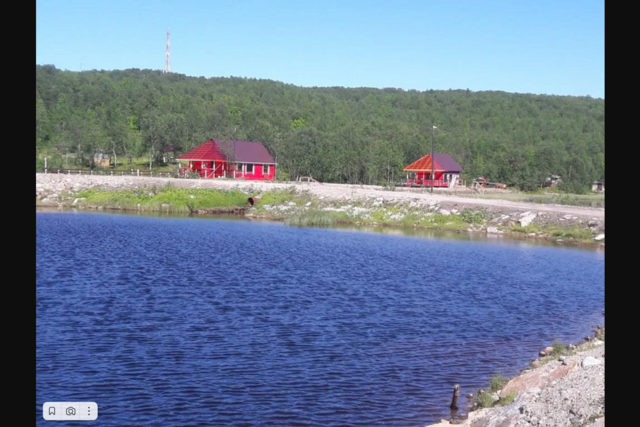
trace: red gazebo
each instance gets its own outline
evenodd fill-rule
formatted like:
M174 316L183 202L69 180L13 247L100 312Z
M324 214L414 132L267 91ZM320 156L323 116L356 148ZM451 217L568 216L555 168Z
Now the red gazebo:
M430 153L417 160L403 169L407 174L407 186L448 187L453 187L457 185L462 169L448 154L438 153L434 153L434 161L432 166L432 160ZM431 176L433 170L433 176Z

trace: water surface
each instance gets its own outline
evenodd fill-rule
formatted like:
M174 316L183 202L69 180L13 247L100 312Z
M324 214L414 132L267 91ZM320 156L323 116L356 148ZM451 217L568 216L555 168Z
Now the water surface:
M603 322L604 290L604 251L531 245L524 241L474 241L411 237L310 228L301 229L268 222L149 217L133 215L36 212L36 423L44 426L41 411L44 401L97 401L100 425L349 426L423 426L447 415L452 385L459 382L463 395L484 386L492 372L513 375L555 338L575 342L589 332L592 325Z

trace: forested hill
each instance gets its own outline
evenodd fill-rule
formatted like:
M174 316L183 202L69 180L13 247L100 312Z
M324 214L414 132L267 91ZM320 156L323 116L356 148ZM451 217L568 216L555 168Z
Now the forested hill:
M536 188L550 174L560 174L569 190L584 190L595 179L604 178L604 99L458 90L424 92L387 89L328 87L305 88L268 80L237 78L201 78L143 70L67 72L46 64L36 67L36 164L44 153L55 163L56 154L75 153L77 162L88 162L96 152L115 153L121 163L132 157L151 156L156 162L162 159L160 149L171 145L181 153L212 138L262 141L277 159L281 171L291 176L310 175L321 181L363 183L377 183L402 179L402 168L431 150L432 125L436 125L436 152L450 153L460 164L467 178L483 176L525 189Z

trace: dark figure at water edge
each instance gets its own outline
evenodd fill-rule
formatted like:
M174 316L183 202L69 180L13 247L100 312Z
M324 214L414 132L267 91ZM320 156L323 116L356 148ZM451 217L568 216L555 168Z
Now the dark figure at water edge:
M457 384L455 385L454 386L452 400L450 405L450 409L452 410L456 410L458 409L457 400L458 402L459 392L459 385Z

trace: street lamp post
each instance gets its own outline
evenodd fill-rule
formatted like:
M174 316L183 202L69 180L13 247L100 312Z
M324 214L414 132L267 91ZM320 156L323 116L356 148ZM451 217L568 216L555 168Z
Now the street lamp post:
M435 134L435 129L437 129L437 127L436 126L432 126L432 141L431 160L432 164L431 179L431 192L433 195L434 183L434 154Z

